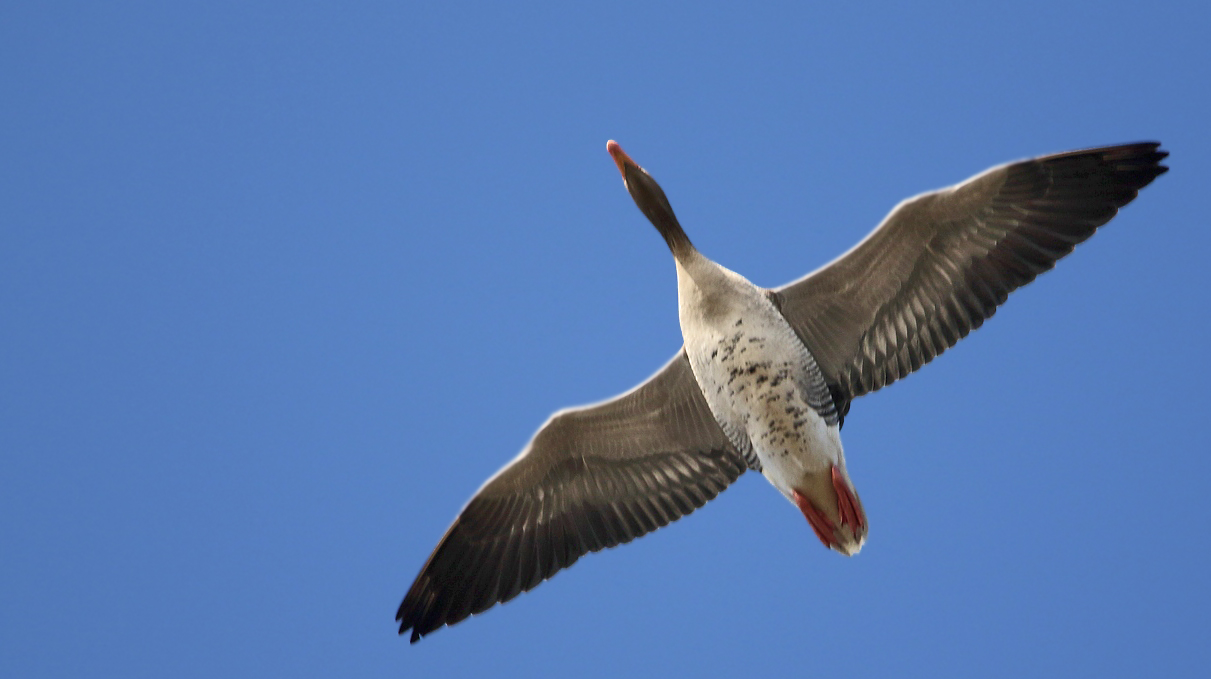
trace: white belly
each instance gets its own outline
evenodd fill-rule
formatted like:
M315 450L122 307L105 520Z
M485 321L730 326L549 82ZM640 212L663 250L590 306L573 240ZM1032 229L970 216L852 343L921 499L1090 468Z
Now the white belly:
M810 475L818 476L833 465L845 469L838 427L829 425L808 403L808 366L812 359L791 329L771 306L770 313L748 313L727 319L718 327L703 333L699 327L687 340L686 346L692 369L713 414L738 449L755 454L767 479L790 499L793 488L800 487Z
M866 516L848 475L839 436L839 419L835 404L813 357L763 290L693 251L676 259L681 327L689 362L713 416L751 467L759 466L767 479L790 501L799 507L823 543L849 556L859 551L867 533Z

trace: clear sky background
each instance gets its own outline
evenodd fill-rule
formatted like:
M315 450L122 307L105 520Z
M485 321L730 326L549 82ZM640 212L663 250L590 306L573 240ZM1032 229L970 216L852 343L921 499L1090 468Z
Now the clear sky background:
M50 677L806 676L1065 677L1203 676L1211 660L1211 437L1207 430L1211 57L1207 2L1021 2L1005 3L601 3L592 10L573 3L6 3L0 18L0 677ZM854 403L842 437L872 528L864 551L850 560L822 548L801 515L758 475L748 473L707 508L632 544L587 557L532 592L409 646L391 619L402 596L458 509L555 409L619 394L652 373L679 348L673 263L661 239L633 205L604 146L613 137L662 183L689 234L704 253L760 285L777 286L827 262L859 240L899 201L1018 157L1152 138L1165 143L1172 168L1092 240L1010 301L988 324L916 375Z

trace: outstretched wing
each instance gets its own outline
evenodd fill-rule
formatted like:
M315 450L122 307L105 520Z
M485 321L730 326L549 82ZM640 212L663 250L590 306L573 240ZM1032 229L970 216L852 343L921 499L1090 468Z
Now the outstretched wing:
M839 412L848 411L849 400L887 385L924 365L992 316L1009 293L1033 280L1114 216L1156 177L1168 170L1158 163L1168 155L1157 143L1147 142L1064 153L998 166L953 187L917 196L900 203L872 233L842 257L797 281L773 291L775 302L817 361L838 402Z
M646 382L626 394L598 404L557 412L543 425L520 455L496 474L473 497L442 538L405 597L397 613L401 634L411 629L411 642L442 626L455 623L528 590L587 553L624 543L688 514L716 496L747 468L712 416L682 351Z

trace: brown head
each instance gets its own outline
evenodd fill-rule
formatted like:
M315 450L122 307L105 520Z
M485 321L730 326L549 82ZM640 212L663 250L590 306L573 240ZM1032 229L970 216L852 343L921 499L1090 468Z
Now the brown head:
M693 247L677 219L663 191L657 182L625 152L617 142L610 140L607 144L607 150L613 158L622 176L625 186L638 207L656 228L665 240L673 254L678 257L693 251Z

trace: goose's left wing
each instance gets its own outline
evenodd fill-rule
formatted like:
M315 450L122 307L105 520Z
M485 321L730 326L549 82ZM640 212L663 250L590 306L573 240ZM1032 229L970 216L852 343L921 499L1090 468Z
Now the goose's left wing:
M900 203L872 233L842 257L797 281L771 292L773 299L818 363L843 415L852 399L876 390L920 368L990 318L1009 293L1033 280L1114 216L1156 177L1168 170L1159 162L1168 155L1154 141L1064 153L998 166L953 187L917 196Z

